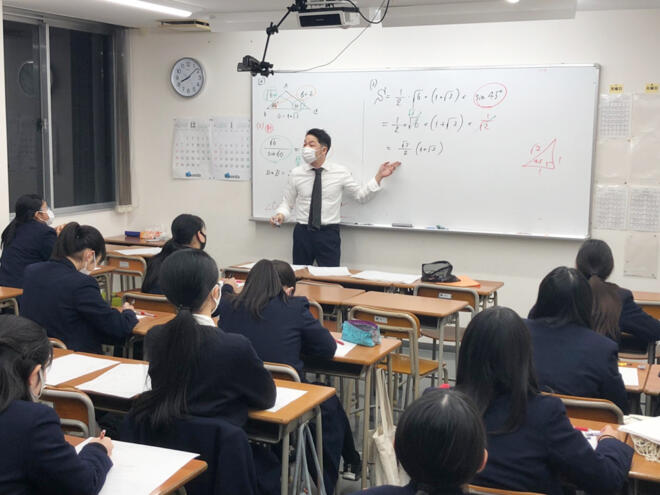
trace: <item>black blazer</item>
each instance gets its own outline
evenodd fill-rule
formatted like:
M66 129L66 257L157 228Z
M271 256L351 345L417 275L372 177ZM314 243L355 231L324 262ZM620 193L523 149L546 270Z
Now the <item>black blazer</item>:
M53 409L43 404L18 400L11 403L0 415L0 493L7 495L48 494L97 494L101 489L112 463L105 448L98 443L86 445L78 455L73 447L64 438L59 419Z
M193 368L187 391L187 400L188 414L192 416L224 418L236 425L243 426L247 420L248 408L265 409L273 406L276 396L276 388L270 373L266 370L247 339L239 335L229 334L215 327L209 326L200 326L201 335L200 354L198 361ZM145 358L148 362L153 355L164 352L162 341L163 326L156 326L147 333L144 343ZM150 364L149 374L154 381L154 370Z
M138 321L134 312L130 310L120 312L114 309L102 298L97 281L92 277L79 272L68 259L38 263L29 266L25 271L24 292L21 307L21 315L31 319L43 326L47 331L48 335L62 340L70 350L101 354L101 344L121 344L130 336L133 328Z
M284 300L279 297L272 298L262 311L262 319L257 320L244 308L235 309L232 303L235 297L231 286L224 285L219 310L220 317L218 325L227 332L242 334L248 338L261 360L287 364L295 368L302 377L303 364L301 354L326 358L333 358L337 344L327 329L310 313L308 300L304 297L291 297Z
M417 491L412 481L408 485L402 486L384 485L370 488L353 493L356 495L362 494L369 495L415 495ZM465 492L459 489L454 490L441 491L442 495L463 495Z
M622 309L619 322L620 330L631 334L637 339L645 343L654 342L660 339L660 321L645 313L640 306L635 303L632 292L626 289L619 288L618 292L622 302Z
M484 422L488 433L487 437L488 461L484 470L476 476L472 483L483 486L521 491L530 491L553 495L562 495L560 478L564 477L580 489L601 495L616 493L626 481L633 454L631 447L614 439L603 439L594 451L581 432L573 428L567 416L563 403L556 397L537 395L528 400L526 420L523 425L512 433L493 434L504 426L509 414L510 401L508 396L501 396L495 399L484 415Z
M54 229L39 221L33 220L17 226L15 237L9 245L4 247L0 260L0 285L19 288L23 288L24 271L27 266L36 263L49 260L57 237Z
M542 319L525 320L532 338L534 365L539 385L543 391L576 396L608 399L620 407L626 413L628 409L625 387L618 369L618 344L588 328L576 325L550 326Z

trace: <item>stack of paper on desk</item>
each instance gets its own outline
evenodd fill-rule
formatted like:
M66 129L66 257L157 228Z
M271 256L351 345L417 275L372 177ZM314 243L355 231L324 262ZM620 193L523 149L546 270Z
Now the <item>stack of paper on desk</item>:
M420 275L416 274L407 274L377 271L372 270L370 271L363 271L352 275L352 277L366 280L377 281L382 281L398 283L412 284L420 278Z
M326 267L308 266L307 268L312 276L350 276L351 274L347 267Z
M651 417L647 419L619 426L619 430L645 439L655 443L660 444L660 417Z
M79 377L117 364L117 361L75 354L70 354L54 359L45 374L47 385L55 385L72 380Z
M273 406L265 411L272 412L276 412L304 395L307 391L285 387L281 387L277 386L276 389L276 400L274 406Z
M158 247L146 247L142 248L129 248L115 251L118 253L128 256L153 255L157 255L161 252L162 248Z
M625 367L619 366L619 372L622 377L625 386L630 386L634 387L639 386L638 373L637 367Z
M148 495L175 474L191 460L200 454L118 441L113 441L113 447L112 458L113 466L108 473L105 483L98 495ZM78 452L87 444L89 439L75 447Z
M91 381L78 385L79 389L100 394L129 399L151 389L151 383L148 374L148 364L132 364L122 363Z

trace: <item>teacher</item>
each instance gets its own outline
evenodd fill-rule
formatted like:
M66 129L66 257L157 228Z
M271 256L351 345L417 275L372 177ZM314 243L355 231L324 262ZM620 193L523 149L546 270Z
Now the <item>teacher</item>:
M354 178L347 167L325 160L332 144L330 136L323 129L311 129L306 133L302 155L305 164L296 167L290 172L283 199L275 214L270 220L272 226L280 226L293 212L296 223L293 239L293 265L312 265L315 260L318 266L339 266L341 250L340 229L340 209L343 191L348 191L356 201L363 203L367 201L379 190L382 179L391 175L401 162L386 162L381 165L375 177L364 185L360 185Z

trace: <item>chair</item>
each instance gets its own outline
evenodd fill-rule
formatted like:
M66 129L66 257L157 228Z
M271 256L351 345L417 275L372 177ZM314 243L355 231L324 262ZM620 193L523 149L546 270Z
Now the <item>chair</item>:
M545 393L544 394L560 398L564 404L569 418L582 419L608 423L617 424L623 424L623 413L620 408L610 401L605 399L590 398L557 394Z
M324 311L321 305L317 302L313 300L309 300L310 310L311 314L329 331L333 332L340 331L337 326L338 320L326 320Z
M170 303L164 295L143 293L136 291L126 291L117 294L121 296L122 305L125 302L129 302L137 309L149 311L158 311L170 313L176 313L176 309L174 305Z
M274 379L280 379L287 380L299 383L301 382L300 378L296 370L292 366L285 364L270 362L264 362L264 366L271 374Z
M67 347L64 343L64 342L59 339L51 337L50 336L49 340L54 348L67 349Z
M649 365L655 363L656 355L656 342L649 342L645 352L626 351L619 351L619 359L624 360L642 361L648 363ZM622 331L622 339L625 339L627 337L634 338L632 335Z
M396 338L408 342L409 354L398 353L391 355L391 370L393 374L409 376L412 381L412 395L415 400L419 395L420 382L422 377L438 372L442 369L445 382L447 381L446 368L445 364L434 360L423 359L419 357L419 349L418 340L421 334L419 319L413 314L405 312L392 312L369 307L355 306L349 311L348 318L370 321L379 325L382 335ZM389 380L389 389L390 397L393 397L393 377L390 373ZM410 388L409 384L406 389L405 403L408 403Z
M76 433L85 438L92 436L97 436L99 429L95 419L94 407L90 398L84 392L71 388L55 388L45 387L39 401L45 403L53 408L60 418L62 429L67 433Z
M464 301L468 304L463 311L470 313L470 318L479 311L480 305L480 299L478 294L474 288L440 286L436 284L421 283L414 287L413 295L427 297ZM436 320L436 328L421 327L421 335L431 338L433 346L432 351L432 359L437 359L438 351L438 344L444 347L444 342L439 342L441 335L444 335L444 341L455 341L455 362L457 370L458 356L461 342L465 328L459 326L459 320L458 315L455 315L454 324L445 327L443 331L440 320Z
M474 485L468 485L468 493L475 495L489 495L493 494L504 495L543 495L536 492L524 492L491 488Z
M138 286L136 282L138 278L143 278L146 272L147 266L145 259L139 256L130 256L108 253L106 259L106 264L115 268L113 274L117 274L120 275L120 283L121 291L128 289L128 279L132 280L131 287L132 289Z

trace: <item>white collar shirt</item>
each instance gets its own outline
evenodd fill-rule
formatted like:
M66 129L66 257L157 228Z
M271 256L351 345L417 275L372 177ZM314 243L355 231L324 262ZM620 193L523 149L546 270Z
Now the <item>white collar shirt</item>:
M338 224L341 220L340 209L344 190L355 200L360 203L366 202L381 188L374 178L364 184L357 183L350 170L345 166L325 161L322 167L322 210L321 221L322 225ZM282 201L276 212L283 214L286 220L293 214L293 218L297 223L308 224L312 192L315 176L314 167L305 163L291 170Z
M193 314L193 317L195 320L199 325L208 326L213 326L215 327L216 325L212 318L206 315L198 314Z

